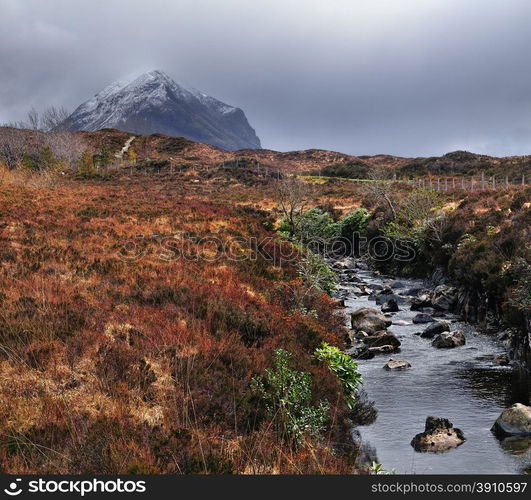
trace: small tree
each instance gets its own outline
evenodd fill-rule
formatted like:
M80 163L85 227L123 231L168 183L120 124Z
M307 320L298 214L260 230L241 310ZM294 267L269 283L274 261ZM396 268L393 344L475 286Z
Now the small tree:
M93 157L89 150L85 150L78 161L78 172L81 176L86 177L91 177L95 175L95 170L94 166Z
M47 146L40 150L38 157L39 170L48 170L56 168L58 164L57 160L54 156L52 150L49 146Z
M104 147L100 150L100 151L94 158L98 165L100 167L105 170L107 170L107 167L110 165L111 161L111 156L108 150Z
M300 445L306 435L318 437L324 429L328 419L329 403L321 400L315 407L312 403L311 374L307 372L303 372L290 369L289 364L292 354L282 349L276 349L274 353L274 368L267 369L264 377L258 376L252 379L251 387L264 401L269 415L272 419L278 436L282 439L294 445Z
M277 196L280 210L281 210L286 225L286 229L288 236L292 237L297 234L298 224L300 221L300 217L307 207L311 200L311 190L308 185L295 178L289 178L278 182L277 187Z

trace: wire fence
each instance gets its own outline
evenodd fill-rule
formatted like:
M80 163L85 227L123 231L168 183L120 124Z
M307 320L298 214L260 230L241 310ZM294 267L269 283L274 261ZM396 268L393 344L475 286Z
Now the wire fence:
M433 189L439 192L443 192L459 190L470 191L499 190L507 189L517 186L524 187L528 185L531 176L522 175L521 177L515 178L507 176L503 177L493 176L488 177L482 174L477 177L427 177L414 179L412 182L419 188Z

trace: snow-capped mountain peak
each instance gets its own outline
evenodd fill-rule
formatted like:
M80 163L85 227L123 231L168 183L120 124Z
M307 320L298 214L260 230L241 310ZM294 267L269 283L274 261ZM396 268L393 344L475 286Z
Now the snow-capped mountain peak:
M182 136L200 142L205 142L225 149L260 148L260 142L241 109L229 105L195 89L188 90L162 71L154 70L138 76L114 82L77 108L67 121L70 130L87 130L92 131L104 128L113 128L138 134L162 133L175 136Z

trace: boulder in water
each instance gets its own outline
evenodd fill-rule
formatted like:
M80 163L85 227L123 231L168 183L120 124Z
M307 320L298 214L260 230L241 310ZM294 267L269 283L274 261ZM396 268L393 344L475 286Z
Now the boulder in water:
M395 349L399 348L401 344L400 340L392 333L385 330L383 330L363 339L363 341L367 346L372 347L391 346Z
M430 293L426 291L422 291L415 297L411 301L411 310L416 311L426 307L430 307L432 306L431 302Z
M499 437L516 436L524 436L531 435L531 407L520 403L516 403L509 408L503 411L497 419L492 428L491 431Z
M398 312L399 308L396 300L394 299L389 299L388 301L383 304L381 308L382 312L386 313L391 312Z
M381 345L383 346L373 347L369 347L368 349L370 353L374 356L376 354L385 354L392 353L397 351L396 347L392 345Z
M507 355L508 354L498 354L500 355L495 355L492 360L493 362L494 363L500 366L506 366L510 364L510 361Z
M452 423L447 419L428 416L425 425L425 431L416 435L410 443L417 452L432 452L439 453L448 451L460 445L465 441L465 437L460 429L454 428Z
M362 360L371 359L375 356L375 353L370 350L366 345L362 344L357 344L346 351L346 353L353 358Z
M403 370L410 368L411 368L411 364L409 362L390 359L384 366L383 368L386 370L390 371Z
M364 331L370 335L374 334L379 331L384 330L392 323L382 314L376 310L368 308L363 308L351 313L351 326L354 331Z
M423 338L431 339L437 335L441 334L441 333L450 331L450 328L447 322L441 321L435 321L428 326L420 335Z
M465 345L466 341L464 334L461 330L456 330L453 332L445 332L440 334L436 336L432 342L432 346L439 348L453 348Z
M390 283L390 287L394 289L401 289L405 288L405 284L399 281L395 280Z
M435 321L431 315L424 313L418 313L411 321L415 324L420 324L433 322Z

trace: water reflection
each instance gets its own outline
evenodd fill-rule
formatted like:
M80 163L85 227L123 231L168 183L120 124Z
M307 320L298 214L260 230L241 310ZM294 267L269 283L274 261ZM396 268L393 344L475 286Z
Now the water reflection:
M480 367L468 365L460 369L457 373L457 377L462 380L466 381L468 388L473 391L475 396L486 400L493 400L502 407L508 407L518 402L529 406L530 376L520 371L502 367L495 369L491 367Z

